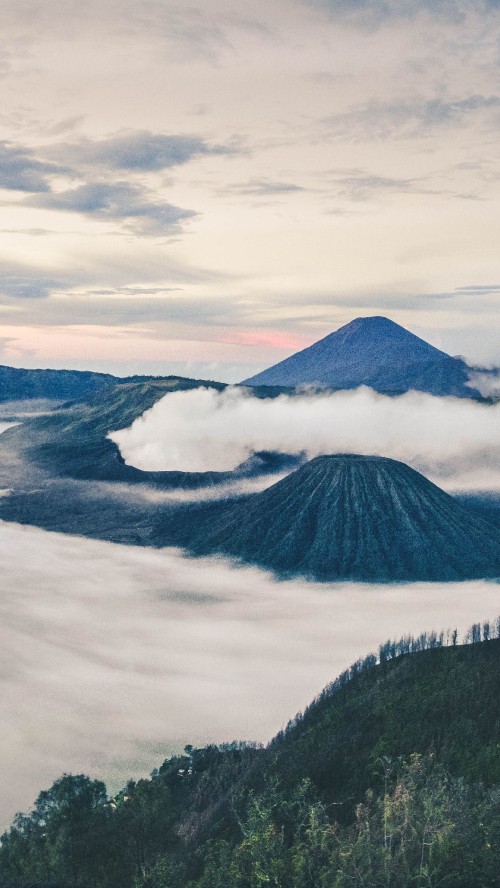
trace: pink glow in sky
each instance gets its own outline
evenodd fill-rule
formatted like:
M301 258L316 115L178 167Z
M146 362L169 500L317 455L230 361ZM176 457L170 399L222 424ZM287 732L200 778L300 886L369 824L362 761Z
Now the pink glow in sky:
M282 331L250 331L240 330L223 337L222 342L230 344L235 344L247 346L262 346L266 348L277 349L284 349L288 351L294 351L305 347L310 344L310 338L292 334Z
M191 372L236 382L318 339L357 316L384 314L453 354L462 354L475 363L500 363L498 250L500 209L498 3L452 0L445 4L325 0L250 0L242 9L228 0L179 5L173 0L89 0L84 5L45 0L20 0L2 9L0 153L0 362L23 366L93 367L118 372Z

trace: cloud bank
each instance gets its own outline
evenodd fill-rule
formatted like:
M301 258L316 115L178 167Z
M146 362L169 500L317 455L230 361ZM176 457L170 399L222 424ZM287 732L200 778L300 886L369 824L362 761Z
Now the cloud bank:
M470 376L470 380L469 384L474 388L480 392L483 397L500 397L500 368L495 368L491 370L481 370L473 371Z
M146 774L169 754L190 742L198 744L243 738L266 741L342 669L389 637L456 626L462 634L474 620L494 617L498 611L498 585L486 582L392 586L279 582L258 569L235 567L222 559L187 559L174 550L152 551L60 535L0 522L0 568L2 579L0 606L0 716L3 728L0 740L0 829L7 826L18 809L27 809L39 791L64 771L89 774L105 779L115 791L130 777Z
M388 22L416 18L422 15L434 17L443 21L456 22L465 21L472 11L484 16L498 11L498 0L300 0L311 6L317 6L326 10L335 18L344 19L356 27L376 28Z
M500 105L500 97L496 95L479 95L475 94L447 101L441 98L425 99L420 97L402 101L386 102L372 99L364 105L353 108L346 113L334 115L325 120L325 124L331 127L333 137L375 140L429 138L437 130L462 126L472 119L478 122L481 114L485 112L492 125L496 127L497 122L496 113Z
M50 187L48 178L62 172L63 168L51 162L38 160L26 146L18 145L3 139L0 143L0 188L7 190L26 192L47 192Z
M267 450L296 454L303 453L309 458L322 454L350 452L388 456L404 461L448 487L498 488L500 476L500 405L486 405L455 398L437 398L414 391L398 397L386 397L367 389L291 397L284 395L272 400L256 399L246 389L231 387L220 393L204 388L166 395L127 429L113 432L110 437L118 446L126 462L142 470L225 471L233 469L256 451Z
M181 222L196 215L195 211L183 209L165 202L154 201L144 188L121 181L112 184L101 182L89 182L70 190L57 193L41 194L36 197L30 197L26 202L29 206L67 212L76 212L96 219L122 221L140 235L160 236L177 232Z
M198 214L193 210L180 208L157 196L157 182L154 191L146 187L141 174L154 173L185 165L197 157L216 155L234 155L237 151L236 146L211 145L198 135L168 134L143 130L131 130L103 139L82 138L76 142L42 146L35 150L26 145L0 140L0 188L9 191L18 191L28 193L21 204L26 207L80 214L100 221L123 221L126 231L133 231L135 235L157 237L178 233L183 222ZM66 190L57 189L57 177L61 175L81 184ZM114 179L115 175L124 173L140 178L133 182Z
M141 172L155 172L186 164L193 158L205 155L228 155L234 153L234 148L218 145L210 145L198 135L169 134L146 131L131 131L103 139L94 139L84 138L74 143L62 143L46 150L48 155L77 168L93 167L102 168L107 171L114 169Z

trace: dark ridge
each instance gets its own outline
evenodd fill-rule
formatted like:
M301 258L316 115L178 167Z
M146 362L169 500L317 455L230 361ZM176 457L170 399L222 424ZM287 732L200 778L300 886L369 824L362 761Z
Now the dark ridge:
M186 746L183 755L171 756L147 779L131 781L111 799L103 783L81 775L65 775L39 795L31 814L18 816L0 845L0 883L3 888L238 888L263 885L304 888L335 885L447 885L456 888L497 888L500 863L500 750L500 640L496 638L461 646L441 647L431 634L419 652L403 653L374 666L374 657L364 659L323 691L303 715L296 716L266 749L239 742L198 748Z
M354 580L377 582L426 581L449 581L498 576L500 572L500 530L466 508L420 474L403 463L385 457L354 455L319 456L266 490L235 502L193 508L165 518L159 527L159 541L184 545L197 554L220 552L270 569L283 576L298 574L321 581Z
M95 394L118 384L127 384L152 380L156 378L152 376L133 376L122 378L110 374L90 371L16 368L2 365L0 369L0 402L36 399L44 399L58 401L79 401L91 397Z
M382 393L399 394L412 390L422 391L436 395L480 398L479 392L467 385L470 369L463 360L449 356L386 317L358 318L305 349L244 381L248 385L270 385L293 386L304 384L325 386L337 389L352 389L364 385Z

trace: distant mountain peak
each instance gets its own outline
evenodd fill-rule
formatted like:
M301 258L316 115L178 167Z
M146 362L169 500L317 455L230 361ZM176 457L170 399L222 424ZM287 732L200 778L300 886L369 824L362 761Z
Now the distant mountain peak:
M342 341L346 342L350 340L358 345L363 342L371 348L385 348L389 345L397 346L398 344L406 350L409 358L415 357L415 354L435 354L450 359L450 356L399 324L384 316L368 316L366 317L359 317L344 325L309 347L314 348L322 343L327 343L338 346ZM305 349L297 354L302 354L309 349Z
M416 390L444 396L473 397L478 395L468 384L469 369L462 359L454 358L383 315L357 318L308 347L254 376L244 380L244 384L251 385L295 386L303 384L325 386L335 389L352 389L364 385L383 393L401 393L411 390Z
M389 318L379 315L361 316L356 318L329 334L330 336L334 336L342 331L346 333L354 332L378 336L383 335L390 335L394 337L403 338L407 341L410 340L416 340L430 349L440 351L406 328Z
M356 318L339 328L339 330L359 329L360 328L377 330L380 329L393 329L409 333L406 329L397 323L386 317L381 315L374 315L372 316L361 316Z

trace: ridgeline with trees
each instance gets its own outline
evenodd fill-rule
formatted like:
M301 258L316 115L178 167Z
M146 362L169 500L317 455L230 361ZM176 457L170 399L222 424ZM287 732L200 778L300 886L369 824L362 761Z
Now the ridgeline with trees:
M353 888L429 888L496 888L500 881L500 622L473 625L461 645L456 631L390 641L342 674L264 748L254 744L234 743L197 749L187 746L183 755L170 758L147 779L132 781L115 797L109 798L103 783L81 775L65 775L40 794L31 813L18 815L11 829L2 838L0 850L0 885L4 888Z

